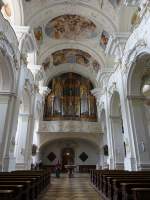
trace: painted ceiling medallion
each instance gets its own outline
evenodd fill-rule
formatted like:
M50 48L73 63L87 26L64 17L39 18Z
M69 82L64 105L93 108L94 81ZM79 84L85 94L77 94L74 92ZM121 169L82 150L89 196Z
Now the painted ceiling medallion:
M52 20L48 22L45 28L45 32L48 37L56 39L69 39L73 40L80 39L87 39L92 38L97 36L98 32L96 26L93 22L88 19L87 19L84 17L76 15L63 15L58 17L57 17Z

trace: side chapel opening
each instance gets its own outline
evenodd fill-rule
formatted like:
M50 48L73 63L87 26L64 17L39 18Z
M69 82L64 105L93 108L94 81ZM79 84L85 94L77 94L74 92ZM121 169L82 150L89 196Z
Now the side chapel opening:
M51 90L51 91L47 96L45 100L44 116L44 120L48 121L55 120L80 120L91 121L95 121L97 120L97 116L96 101L94 96L90 92L93 88L91 81L77 74L73 73L69 72L71 73L66 73L56 77L51 80L48 86Z

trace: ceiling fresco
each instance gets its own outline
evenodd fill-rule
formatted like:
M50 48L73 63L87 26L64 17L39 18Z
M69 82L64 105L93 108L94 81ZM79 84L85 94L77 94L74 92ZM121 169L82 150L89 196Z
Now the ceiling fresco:
M58 65L67 63L74 64L78 64L82 65L86 67L93 67L94 71L97 73L100 69L100 64L89 54L81 50L77 49L62 49L64 50L60 50L53 53L52 55L45 59L44 63L43 61L43 66L45 70L48 68L51 62L51 58L53 60L53 64L54 66L58 66Z
M70 40L82 39L86 38L87 39L95 37L98 35L97 29L95 24L91 21L90 20L80 16L76 15L70 15L66 14L68 15L63 15L55 18L47 23L46 27L45 28L45 32L48 37L56 39L72 39Z
M103 31L100 38L100 46L105 50L108 43L109 37L110 37L108 31L107 33L104 29Z

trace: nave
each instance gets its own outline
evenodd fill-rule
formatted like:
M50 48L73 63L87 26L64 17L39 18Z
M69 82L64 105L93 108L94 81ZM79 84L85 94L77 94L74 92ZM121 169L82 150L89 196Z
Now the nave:
M51 180L51 185L49 186L48 187L47 191L42 194L40 198L40 200L101 200L100 196L99 195L93 188L90 183L89 176L88 174L76 174L74 178L68 178L68 175L66 174L62 174L60 178L56 178L53 176Z

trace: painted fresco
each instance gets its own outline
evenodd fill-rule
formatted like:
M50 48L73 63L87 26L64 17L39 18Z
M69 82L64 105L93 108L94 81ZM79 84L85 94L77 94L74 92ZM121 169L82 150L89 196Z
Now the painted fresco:
M71 39L73 40L86 38L92 38L97 36L97 34L96 25L91 21L90 20L80 16L76 15L63 15L58 17L57 17L50 21L48 23L45 28L45 32L48 37L56 39Z
M45 71L49 68L50 64L50 57L47 57L43 63L42 64L43 67Z
M109 38L109 34L105 31L103 31L100 38L100 46L105 50L108 43Z
M42 27L40 26L35 28L34 29L34 33L36 40L39 45L42 44L43 40L43 36Z
M77 49L64 49L62 50L56 51L56 52L52 54L53 60L53 64L56 66L61 64L70 63L72 64L75 63L82 65L86 67L88 67L92 66L97 73L100 68L100 65L99 64L92 56L85 52L81 50Z

